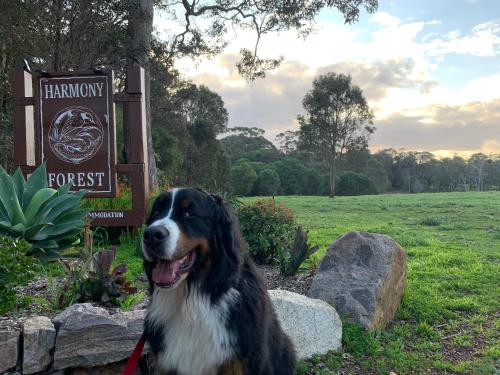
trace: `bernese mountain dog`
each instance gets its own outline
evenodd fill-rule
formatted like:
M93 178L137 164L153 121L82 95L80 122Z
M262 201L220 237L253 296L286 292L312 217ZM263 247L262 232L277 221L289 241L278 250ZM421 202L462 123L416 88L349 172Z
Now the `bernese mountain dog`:
M262 279L245 250L245 243L240 234L238 221L229 205L220 198L198 189L179 188L161 194L154 202L143 238L144 265L150 286L151 299L145 321L145 337L154 355L157 368L160 372L170 375L293 375L296 363L296 357L292 342L281 327Z

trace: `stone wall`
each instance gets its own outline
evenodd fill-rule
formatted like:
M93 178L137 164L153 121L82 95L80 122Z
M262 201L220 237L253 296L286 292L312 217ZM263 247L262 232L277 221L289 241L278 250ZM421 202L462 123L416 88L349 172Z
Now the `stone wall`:
M126 360L132 352L143 331L143 322L146 310L139 310L110 314L106 309L86 303L73 305L52 319L42 316L33 317L25 319L18 329L0 329L0 373L35 374L53 374L104 375L121 374ZM331 350L338 350L341 345L342 325L335 309L323 301L313 300L298 294L281 290L270 290L270 295L284 329L294 341L299 357L304 358L316 353L323 354ZM146 344L140 366L141 374L153 373L149 353L149 348Z

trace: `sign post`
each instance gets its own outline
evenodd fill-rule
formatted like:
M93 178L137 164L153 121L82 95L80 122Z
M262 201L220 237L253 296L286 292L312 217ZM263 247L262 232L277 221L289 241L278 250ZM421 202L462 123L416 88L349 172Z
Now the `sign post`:
M136 66L127 70L127 84L125 93L114 93L112 71L55 72L32 75L25 71L17 71L12 74L14 141L14 158L25 174L30 174L41 162L46 162L49 187L56 188L71 181L73 190L88 189L87 198L113 198L117 196L117 172L127 174L132 197L132 209L116 210L98 210L90 212L91 226L141 226L145 218L148 193L146 133L144 91L144 68ZM123 126L127 126L134 139L125 139L125 144L131 156L126 164L118 164L116 158L115 102L123 102L125 114ZM33 96L32 84L35 88Z

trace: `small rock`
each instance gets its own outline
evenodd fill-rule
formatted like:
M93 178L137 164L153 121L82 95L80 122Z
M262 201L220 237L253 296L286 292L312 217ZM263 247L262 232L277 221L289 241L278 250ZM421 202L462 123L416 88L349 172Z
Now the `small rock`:
M23 374L31 374L45 370L50 364L52 360L50 353L54 346L56 331L52 323L49 318L42 316L36 316L38 317L28 318L23 325Z
M405 285L405 254L401 246L388 236L363 232L349 232L333 243L320 263L308 293L309 297L321 299L333 305L339 313L370 330L384 327L386 323L393 319L399 306Z
M20 336L20 331L12 329L2 329L0 332L0 374L16 366L18 357L18 348Z
M83 303L77 304L72 305L52 319L53 324L57 327L60 327L70 317L79 314L96 315L100 315L109 316L109 313L103 308L94 306L89 303Z
M55 319L61 325L57 336L54 360L54 369L58 370L68 368L101 366L128 358L131 354L143 331L143 322L145 315L145 311L141 310L117 313L111 316L105 309L94 307L89 304L81 304L72 306ZM144 354L149 350L146 346Z
M310 357L314 354L324 354L332 350L337 350L341 348L342 328L342 323L335 309L326 302L316 299L311 299L305 296L291 292L277 289L268 291L282 327L292 340L299 358L306 358Z

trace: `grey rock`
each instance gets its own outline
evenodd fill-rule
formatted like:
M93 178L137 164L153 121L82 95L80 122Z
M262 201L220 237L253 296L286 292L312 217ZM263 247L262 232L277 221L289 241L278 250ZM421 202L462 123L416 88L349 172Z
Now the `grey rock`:
M0 332L0 374L16 366L18 357L18 348L20 336L20 331L13 329L2 329Z
M143 322L145 315L145 311L141 310L125 312L110 315L105 309L93 307L88 304L73 305L70 312L65 311L56 319L61 325L57 336L54 360L54 370L78 367L96 367L120 361L130 356L143 331ZM144 353L148 352L147 346Z
M38 316L36 317L28 318L23 325L23 374L31 374L45 370L49 366L52 361L51 352L54 346L56 334L56 331L52 323L49 318L42 316Z
M308 297L284 290L268 290L270 297L283 329L290 337L294 343L297 354L300 358L308 358L315 354L324 354L329 351L341 349L342 327L342 323L335 309L327 303L321 300L308 298Z
M52 319L53 324L58 328L70 317L79 314L97 315L101 315L110 316L106 309L99 307L94 306L89 303L82 303L80 304L76 304L72 305Z
M384 327L395 315L405 288L405 274L406 260L405 253L401 246L389 237L385 235L362 232L350 232L333 242L320 263L308 293L309 297L321 299L333 305L341 316L345 316L352 321L372 330Z

